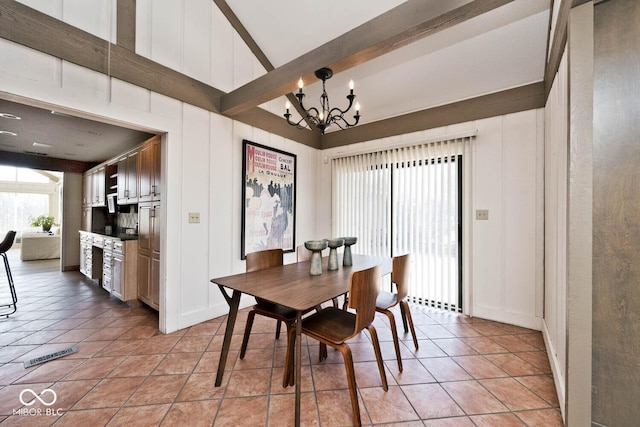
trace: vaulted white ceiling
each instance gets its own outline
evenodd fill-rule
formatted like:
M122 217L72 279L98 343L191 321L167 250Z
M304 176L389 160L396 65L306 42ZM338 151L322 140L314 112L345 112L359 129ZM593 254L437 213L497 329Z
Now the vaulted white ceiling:
M357 100L361 105L361 125L376 121L509 89L544 80L551 0L501 0L507 4L439 31L433 31L424 37L363 63L335 74L326 84L332 106L345 106L349 80L354 79ZM293 0L225 0L234 14L276 70L288 63L399 6L427 4L436 16L472 2L472 0L327 0L320 2ZM96 161L98 155L108 158L107 153L88 150L72 142L77 138L68 117L53 116L45 110L46 124L55 127L55 133L42 126L31 128L29 134L30 142L39 140L38 131L50 137L55 134L60 142L60 150L50 156L83 161ZM105 147L104 142L111 130L115 142L129 131L98 124L93 131L87 129L87 120L78 125L87 146ZM305 88L307 106L317 106L321 88L319 81L306 79ZM279 117L284 113L285 95L259 105ZM0 150L14 151L4 143ZM482 3L493 4L501 1L482 0ZM301 70L301 74L309 74L315 70ZM118 147L116 142L109 147Z
M362 107L362 124L454 102L543 80L544 74L549 21L550 0L516 0L494 10L424 38L334 76L327 83L327 91L333 106L345 106L349 79L355 80L357 99ZM252 2L244 0L227 0L228 4L272 64L277 68L405 2L394 0L352 0L348 1L330 0L321 3L305 1L273 0L266 2ZM309 106L317 105L322 86L316 81L305 81L305 101ZM470 2L470 0L412 0L432 3L434 8L443 13ZM260 106L280 116L284 113L286 98L282 97Z

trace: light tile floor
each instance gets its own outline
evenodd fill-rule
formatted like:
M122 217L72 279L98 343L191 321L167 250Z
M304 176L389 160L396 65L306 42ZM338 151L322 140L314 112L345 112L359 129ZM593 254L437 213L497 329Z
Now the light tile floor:
M0 425L23 426L158 426L293 426L294 387L282 388L282 380L286 339L274 340L275 322L257 315L245 360L237 359L247 312L239 312L222 388L213 387L225 326L224 316L166 335L158 332L158 314L146 307L128 308L77 272L62 273L41 268L47 261L20 262L14 251L11 261L19 298L19 311L8 319L0 319ZM414 349L410 334L401 333L404 373L398 372L388 321L380 314L374 323L379 334L389 382L388 393L382 389L371 344L366 332L352 342L363 424L379 426L562 426L558 402L541 332L418 306L411 307L419 339L419 350ZM347 426L352 424L350 402L343 364L339 353L329 348L329 358L319 364L317 343L303 339L302 423L306 426ZM77 344L77 353L25 369L22 361ZM47 388L54 390L58 399L48 407L33 397ZM49 404L52 393L46 392L39 397ZM2 291L6 286L4 271L0 271Z

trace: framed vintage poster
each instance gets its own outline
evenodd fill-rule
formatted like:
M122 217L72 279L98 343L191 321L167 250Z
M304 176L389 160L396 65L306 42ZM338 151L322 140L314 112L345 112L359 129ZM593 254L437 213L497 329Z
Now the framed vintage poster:
M241 259L245 259L246 254L260 250L281 248L287 252L293 252L295 248L296 159L296 155L261 145L247 140L243 140L243 190L241 252Z

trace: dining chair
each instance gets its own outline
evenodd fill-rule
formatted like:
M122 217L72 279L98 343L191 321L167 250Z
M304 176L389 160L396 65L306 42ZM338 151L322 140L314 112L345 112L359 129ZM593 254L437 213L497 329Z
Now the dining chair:
M7 309L13 311L0 313L0 317L8 318L8 316L16 312L17 308L17 296L13 279L7 255L7 251L12 247L15 239L16 231L8 231L0 245L0 255L3 259L9 287L12 302L10 303L0 305L0 309Z
M349 290L350 294L349 307L355 310L355 313L330 306L301 320L301 333L320 342L322 347L331 346L342 354L346 371L352 407L354 425L360 426L361 422L352 352L346 341L356 336L365 328L369 331L374 348L379 371L384 391L388 391L388 385L376 329L372 324L375 317L376 303L381 275L379 265L365 270L355 272L351 274ZM290 385L294 385L293 359L294 361L295 328L290 328L285 366L285 382Z
M255 315L257 314L277 320L276 333L275 339L279 339L281 330L281 323L285 322L289 328L289 323L295 322L296 316L296 312L287 308L256 297L257 303L253 306L248 315L240 355L240 359L244 359ZM246 272L249 273L283 265L283 253L282 249L270 249L246 254Z
M410 257L407 255L397 256L392 259L392 269L391 282L396 284L396 292L391 292L381 291L378 296L376 302L376 311L385 314L389 319L397 360L399 371L403 371L397 328L393 312L389 309L399 304L405 335L408 331L408 326L410 328L416 350L418 349L418 343L410 310L409 304L405 299L408 293L409 279L409 261Z

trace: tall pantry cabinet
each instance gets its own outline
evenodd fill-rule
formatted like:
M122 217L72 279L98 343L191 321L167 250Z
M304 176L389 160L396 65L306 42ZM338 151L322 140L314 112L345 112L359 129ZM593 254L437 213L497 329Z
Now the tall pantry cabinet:
M139 152L139 180L140 186L139 190L138 217L138 271L137 276L138 298L154 309L159 310L160 295L159 291L160 277L160 247L161 211L161 172L162 154L160 140L160 136L156 136L145 142Z

